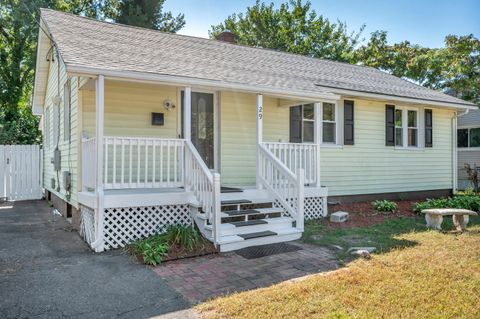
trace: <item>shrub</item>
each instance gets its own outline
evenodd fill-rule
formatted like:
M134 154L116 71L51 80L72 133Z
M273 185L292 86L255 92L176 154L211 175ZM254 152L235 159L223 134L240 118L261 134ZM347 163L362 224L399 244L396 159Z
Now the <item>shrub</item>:
M150 236L133 242L127 247L128 251L135 255L141 255L145 264L156 266L161 263L163 257L168 254L172 246L175 246L188 252L192 251L198 247L200 243L203 243L200 234L190 226L173 225L168 227L165 233Z
M397 210L397 204L394 202L386 200L377 200L373 202L372 201L372 205L375 210L379 212L385 213L389 213L393 212Z
M480 211L480 196L476 195L458 195L452 198L428 199L425 201L414 204L413 208L414 212L420 213L423 209L444 208L449 208L466 209L474 211Z
M163 257L168 254L169 246L166 240L164 235L154 235L147 238L135 241L128 246L128 248L133 254L137 255L141 255L145 264L152 265L154 266L160 264Z
M164 236L169 245L177 245L183 248L188 251L190 251L197 247L201 240L200 235L195 229L190 226L172 225L167 230Z

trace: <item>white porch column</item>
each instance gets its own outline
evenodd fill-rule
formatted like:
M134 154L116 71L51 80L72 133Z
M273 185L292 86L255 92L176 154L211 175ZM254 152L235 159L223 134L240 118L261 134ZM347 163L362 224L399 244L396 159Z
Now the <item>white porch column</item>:
M316 145L316 162L315 160L316 181L315 185L316 187L320 187L321 186L320 177L320 147L322 140L322 127L321 123L322 119L321 109L321 103L318 102L314 104L314 142Z
M183 114L184 132L184 139L188 141L191 141L191 87L185 87L184 90L184 110Z
M263 95L259 94L257 96L256 106L257 108L257 129L256 133L257 137L257 147L262 144L263 140ZM258 153L258 149L257 151L256 162L256 185L257 189L261 189L260 179L259 181L260 171L260 161Z
M96 197L95 220L95 240L91 245L96 252L104 251L103 230L104 200L103 169L104 150L103 146L104 134L104 76L100 74L96 80L96 135L95 146L96 150L95 165L96 172L95 176L96 182Z

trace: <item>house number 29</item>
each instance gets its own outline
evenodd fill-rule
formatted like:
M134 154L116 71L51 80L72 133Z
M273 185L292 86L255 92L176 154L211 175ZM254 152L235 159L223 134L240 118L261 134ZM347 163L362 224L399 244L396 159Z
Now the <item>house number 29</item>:
M261 119L263 118L263 107L260 106L258 109L258 118Z

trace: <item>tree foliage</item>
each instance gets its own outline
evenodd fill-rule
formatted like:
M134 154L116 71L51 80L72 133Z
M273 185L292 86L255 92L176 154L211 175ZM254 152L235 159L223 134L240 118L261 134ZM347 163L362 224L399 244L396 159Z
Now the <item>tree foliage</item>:
M316 57L348 62L352 60L355 48L359 42L363 27L357 32L348 33L346 24L339 21L333 23L311 9L311 4L308 0L304 5L301 0L292 0L282 4L277 10L272 3L268 5L258 0L255 5L247 8L245 13L232 14L222 23L211 27L209 34L211 38L216 38L218 34L227 29L234 34L238 43L245 45L272 49Z
M184 14L179 14L174 17L171 11L165 12L163 11L163 7L165 0L122 0L117 3L117 5L111 8L117 8L111 14L116 22L135 26L169 32L176 32L182 28L185 24Z
M245 45L272 49L339 61L361 64L377 68L435 90L440 90L460 98L480 104L480 70L479 59L480 41L471 34L464 36L449 35L445 39L445 48L428 48L405 41L389 45L386 31L373 32L369 40L360 47L362 28L358 31L349 33L344 22L333 23L312 10L309 0L305 4L300 0L292 0L282 4L277 10L273 3L269 4L257 0L255 5L247 8L244 13L235 13L226 18L223 23L212 26L209 34L211 38L216 38L218 34L227 29L234 34L238 43Z
M40 142L40 132L38 128L38 118L31 114L31 98L33 86L38 30L37 22L40 17L40 8L49 8L57 10L100 19L110 18L114 20L126 19L125 23L136 22L135 17L144 14L143 21L149 21L154 24L141 26L175 32L185 24L183 14L174 18L170 12L162 13L163 0L139 1L125 0L34 0L2 0L0 4L0 144L23 144ZM134 8L134 4L142 7L142 11L136 11L134 9L116 10L120 8ZM129 18L130 11L134 17Z
M412 44L407 41L391 45L387 44L387 31L375 31L369 41L355 52L355 62L380 69L388 72L396 76L408 79L426 87L442 91L465 100L480 104L480 41L473 34L462 36L448 35L445 39L445 47L439 48L427 48Z

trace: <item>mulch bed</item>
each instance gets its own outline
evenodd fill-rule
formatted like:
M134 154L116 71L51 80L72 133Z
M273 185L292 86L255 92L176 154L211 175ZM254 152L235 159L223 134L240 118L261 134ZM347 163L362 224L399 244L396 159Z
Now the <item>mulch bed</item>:
M387 219L402 217L410 217L417 216L412 209L412 205L419 201L394 201L397 203L398 207L397 211L387 215L378 212L373 209L371 202L363 202L344 204L340 204L332 205L329 209L330 212L345 211L349 213L349 219L343 223L332 223L327 218L323 220L323 224L332 229L341 228L346 228L363 227L381 223Z
M193 250L191 251L187 251L182 247L178 245L174 245L170 247L168 254L162 258L162 263L175 260L189 258L196 257L218 253L218 250L214 247L212 243L204 239L203 243ZM135 255L139 262L144 263L143 255L139 254Z
M177 245L170 247L168 254L162 259L162 263L165 262L180 259L195 257L212 254L218 253L218 251L211 242L204 241L203 245L192 251L187 252L181 247Z

